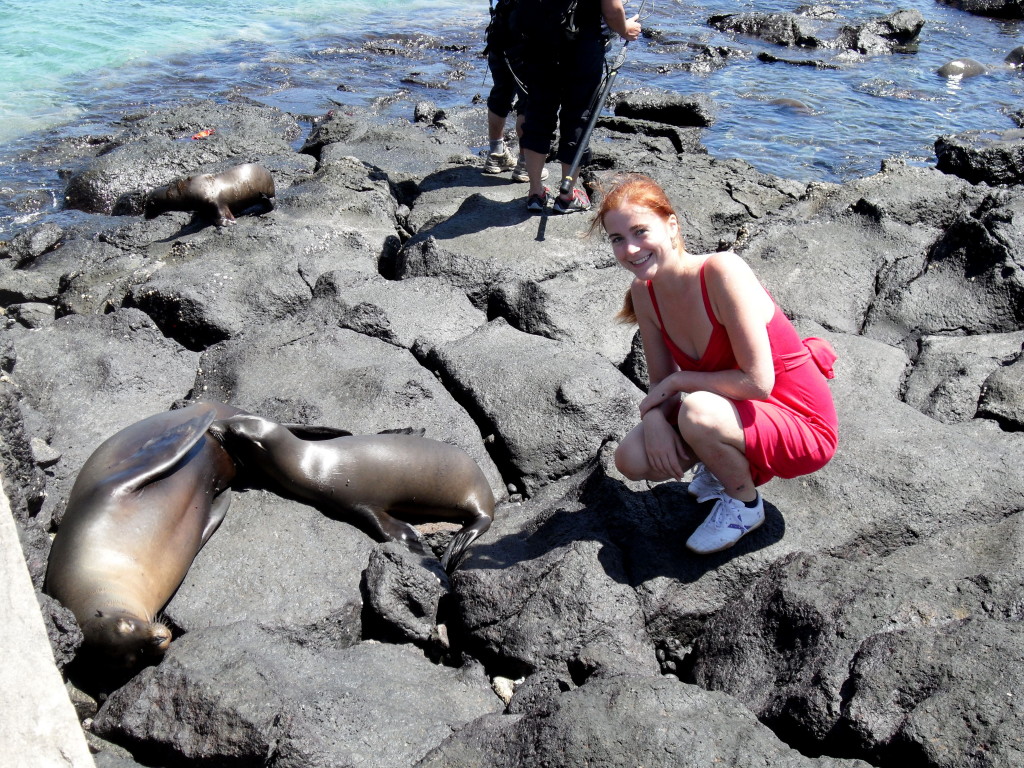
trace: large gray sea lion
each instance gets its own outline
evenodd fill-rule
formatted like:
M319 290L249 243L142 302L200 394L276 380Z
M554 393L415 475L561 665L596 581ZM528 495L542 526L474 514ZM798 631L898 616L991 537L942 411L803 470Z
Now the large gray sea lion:
M257 204L261 204L266 208L272 208L275 194L274 180L268 170L256 164L241 164L220 173L193 175L176 181L152 191L147 197L145 205L145 217L150 218L169 210L196 211L214 220L219 227L235 223L235 215Z
M442 565L449 574L458 566L470 544L490 527L494 515L495 499L485 475L469 455L455 445L405 434L350 435L323 440L305 440L292 433L288 428L257 416L243 414L216 421L209 431L223 441L227 449L246 471L257 469L266 474L286 493L305 500L328 513L351 518L378 541L397 540L414 550L422 548L417 530L397 516L462 521L464 527L453 537L442 557Z
M239 413L238 409L218 403L206 402L148 417L117 432L98 447L78 473L49 556L45 585L46 591L73 612L85 635L85 646L121 666L131 667L148 658L160 658L172 640L169 628L154 619L179 586L197 553L221 523L230 502L228 486L235 476L235 464L221 444L206 432L213 420Z

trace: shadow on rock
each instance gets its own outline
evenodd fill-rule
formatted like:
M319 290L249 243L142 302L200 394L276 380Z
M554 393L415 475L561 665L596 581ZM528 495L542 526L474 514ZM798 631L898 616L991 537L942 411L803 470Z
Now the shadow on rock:
M673 482L659 484L648 491L633 491L623 481L596 474L589 492L582 497L605 520L610 536L623 551L630 565L629 577L632 584L638 586L655 579L668 578L683 584L694 583L729 562L768 548L784 538L786 526L782 511L765 499L765 522L729 549L707 555L698 555L687 549L684 543L713 509L713 502L698 503L687 491L688 484Z
M162 243L175 242L181 238L197 233L211 226L221 229L225 228L207 213L203 212L194 212L186 223L182 224L177 232L165 238L159 239L153 242ZM273 210L273 206L266 202L259 202L248 206L238 212L235 216L258 216L266 214ZM235 225L233 221L227 225Z
M736 581L772 555L763 553L783 538L785 527L780 509L766 504L767 522L731 549L705 558L687 551L684 543L709 510L691 498L681 483L665 483L651 490L633 490L595 463L575 475L548 486L528 501L501 507L489 540L475 547L452 579L454 602L453 644L468 649L492 672L515 679L547 668L560 675L580 667L583 660L599 658L605 673L658 672L660 660L655 649L670 647L672 664L705 618L734 594Z
M493 200L479 193L474 193L465 198L454 215L419 235L424 236L428 235L441 240L455 239L467 235L498 227L512 227L522 223L530 218L530 214L525 209L520 200L505 202Z
M665 483L646 491L633 491L620 481L595 473L581 490L579 509L560 505L537 518L529 531L517 531L476 546L472 567L485 570L506 568L517 563L542 557L554 550L577 541L596 541L606 544L598 558L608 576L620 583L635 586L653 578L666 577L684 583L692 583L729 561L768 547L785 538L785 522L782 511L765 500L765 522L729 549L701 557L685 548L685 542L712 510L713 502L699 503L686 493L686 483ZM623 572L618 565L619 553L626 558L627 571ZM617 551L613 559L609 551Z

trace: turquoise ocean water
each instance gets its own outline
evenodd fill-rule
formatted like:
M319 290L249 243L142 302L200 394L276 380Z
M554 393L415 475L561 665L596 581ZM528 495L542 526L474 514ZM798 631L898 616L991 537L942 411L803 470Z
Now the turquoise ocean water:
M238 0L227 2L220 0L0 0L0 26L5 31L0 46L0 143L43 127L73 121L113 91L130 88L139 68L158 69L172 61L188 65L180 57L219 50L229 57L231 48L247 44L286 51L297 43L317 36L346 35L369 29L385 29L391 19L400 28L412 18L456 18L469 12L479 20L487 6L468 0ZM194 70L186 73L201 81L206 73ZM180 70L168 70L169 79L181 76Z
M194 98L250 97L299 115L315 115L338 106L390 103L393 117L411 118L414 103L427 98L440 106L466 106L490 87L485 62L481 57L487 0L204 0L0 0L0 235L52 212L63 190L57 167L40 162L40 150L62 138L109 134L119 117ZM1024 24L969 15L935 0L838 0L829 4L844 21L855 23L903 9L919 9L927 22L914 53L866 56L778 48L752 39L723 35L706 25L713 14L743 11L794 11L797 0L647 0L644 24L657 37L632 44L615 89L649 86L681 93L707 93L718 107L718 119L701 138L713 156L742 158L766 173L801 180L841 181L876 172L882 159L897 157L921 164L932 162L934 141L940 134L1016 127L1011 114L1024 108L1024 71L1004 65L1006 54L1024 42ZM967 56L987 66L987 75L956 82L937 77L935 70L950 59ZM726 67L695 72L686 66L701 46L724 46L730 51ZM762 51L794 59L825 60L827 68L764 63L757 56ZM772 101L795 98L808 108L797 112ZM629 0L627 7L636 10L641 0Z

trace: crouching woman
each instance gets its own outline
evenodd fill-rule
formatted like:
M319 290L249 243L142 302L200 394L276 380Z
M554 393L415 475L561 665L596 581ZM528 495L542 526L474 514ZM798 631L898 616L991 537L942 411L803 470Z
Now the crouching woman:
M713 510L687 541L688 549L703 554L725 550L764 521L763 501L756 488L774 477L790 478L815 472L831 460L837 445L837 417L828 383L836 355L826 340L800 338L792 324L741 258L729 251L702 255L688 253L680 235L678 218L663 189L649 177L634 175L621 178L603 199L592 227L605 229L618 262L634 275L620 318L638 323L649 372L650 390L639 406L641 422L624 437L615 454L616 467L629 479L659 481L679 478L692 467L696 470L688 491L702 501L715 500Z

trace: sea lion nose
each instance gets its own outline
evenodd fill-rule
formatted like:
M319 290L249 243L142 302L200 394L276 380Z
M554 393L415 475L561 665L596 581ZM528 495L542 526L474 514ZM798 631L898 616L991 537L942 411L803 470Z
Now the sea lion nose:
M162 651L166 650L170 643L172 638L170 630L165 627L159 626L154 629L153 634L149 641L155 650Z

